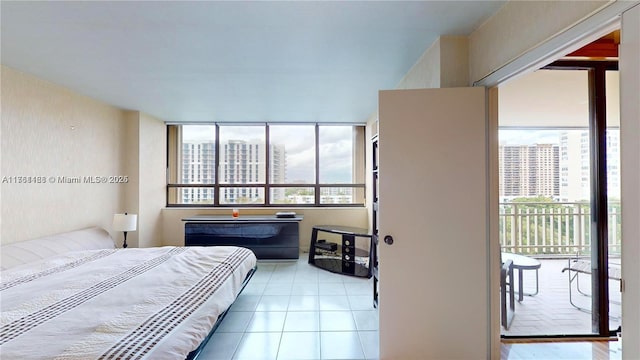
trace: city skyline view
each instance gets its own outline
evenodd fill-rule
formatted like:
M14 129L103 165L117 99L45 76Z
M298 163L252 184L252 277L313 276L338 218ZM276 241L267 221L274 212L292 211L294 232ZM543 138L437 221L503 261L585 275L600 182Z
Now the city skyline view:
M314 125L303 124L297 125L286 124L288 125L270 125L270 143L284 145L286 154L286 179L288 183L315 183L315 170ZM353 176L352 168L354 147L352 134L353 126L323 125L320 129L320 183L351 183ZM221 143L231 140L242 140L254 143L265 143L264 134L264 124L238 126L220 125ZM202 143L215 141L215 125L190 125L182 127L182 143Z
M176 125L174 135L179 149L176 153L175 171L177 184L206 186L183 186L172 199L183 204L313 204L348 204L364 202L364 177L359 169L364 167L364 132L364 127L349 125L287 124L219 125Z
M499 129L500 181L500 195L502 201L520 197L529 197L544 196L559 201L581 201L590 200L590 168L589 129ZM607 133L607 169L608 195L611 200L620 198L619 145L619 128L608 128ZM545 149L547 145L557 149L553 156ZM555 183L556 188L550 188L549 183ZM546 182L546 187L542 186Z
M183 167L182 183L214 183L213 171L220 171L220 184L247 184L246 193L253 194L250 198L259 199L264 197L264 189L250 188L250 184L264 184L267 180L271 184L315 184L316 179L315 148L315 124L304 125L269 125L269 138L267 142L264 125L219 125L221 159L218 170L213 168L214 156L215 125L201 125L183 126L182 143L192 145L188 151L191 155L201 147L211 153L204 164L190 156L182 161L193 161L191 171ZM544 196L559 201L584 201L590 199L590 182L588 129L499 129L500 179L500 200L507 201L515 198ZM319 184L352 182L354 144L353 127L321 126L319 134ZM609 197L613 199L620 197L618 129L609 129L607 133L607 159ZM227 152L231 145L246 148L251 158L246 164L239 157L233 160L235 170L230 170ZM289 188L287 196L313 196L312 188L299 189ZM285 190L271 189L271 199L284 199ZM266 156L265 143L270 143L269 175L265 172ZM208 173L199 175L200 165ZM187 154L187 146L183 150Z

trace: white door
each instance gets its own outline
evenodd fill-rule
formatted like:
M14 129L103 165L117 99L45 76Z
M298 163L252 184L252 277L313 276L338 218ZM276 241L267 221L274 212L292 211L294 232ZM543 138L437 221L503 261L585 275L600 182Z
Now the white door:
M490 332L488 288L489 279L488 258L488 151L484 88L431 89L381 91L379 95L379 187L380 281L379 285L380 359L483 359L488 357ZM394 238L391 245L385 243L385 235Z

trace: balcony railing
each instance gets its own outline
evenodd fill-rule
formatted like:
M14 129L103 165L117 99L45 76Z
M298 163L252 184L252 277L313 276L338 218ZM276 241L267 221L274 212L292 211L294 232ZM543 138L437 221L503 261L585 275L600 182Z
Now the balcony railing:
M589 204L575 202L555 203L544 202L546 203L500 203L499 210L499 231L500 241L503 251L547 257L575 255L579 252L589 252L591 245L590 241L591 225L590 217L591 213ZM608 207L608 240L610 253L620 253L621 245L621 215L619 202L609 202Z

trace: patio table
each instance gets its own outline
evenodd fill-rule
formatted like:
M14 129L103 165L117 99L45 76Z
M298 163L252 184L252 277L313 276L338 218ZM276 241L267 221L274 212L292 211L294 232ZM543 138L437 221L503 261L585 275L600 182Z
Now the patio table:
M513 269L518 271L518 301L521 302L523 301L523 295L531 296L535 296L538 292L539 288L538 279L538 270L541 266L541 262L536 259L526 256L512 253L502 252L501 255L503 262L507 260L511 260ZM536 288L535 292L531 293L524 293L523 288L523 270L536 270Z

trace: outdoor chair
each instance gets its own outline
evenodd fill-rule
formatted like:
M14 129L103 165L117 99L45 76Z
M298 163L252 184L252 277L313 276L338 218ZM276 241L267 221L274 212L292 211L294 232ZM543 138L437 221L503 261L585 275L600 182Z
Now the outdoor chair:
M513 283L513 266L512 260L507 260L503 262L502 261L500 282L501 302L501 323L505 330L508 330L515 314L515 299Z
M568 271L569 299L570 304L579 310L590 313L591 310L580 306L574 303L572 292L572 283L576 282L576 291L580 294L584 296L590 297L590 294L580 288L579 274L591 275L593 270L590 256L581 255L577 253L575 258L569 258L567 267L563 268L562 272ZM608 269L608 278L614 280L621 281L621 271L620 264L612 263L610 258Z

